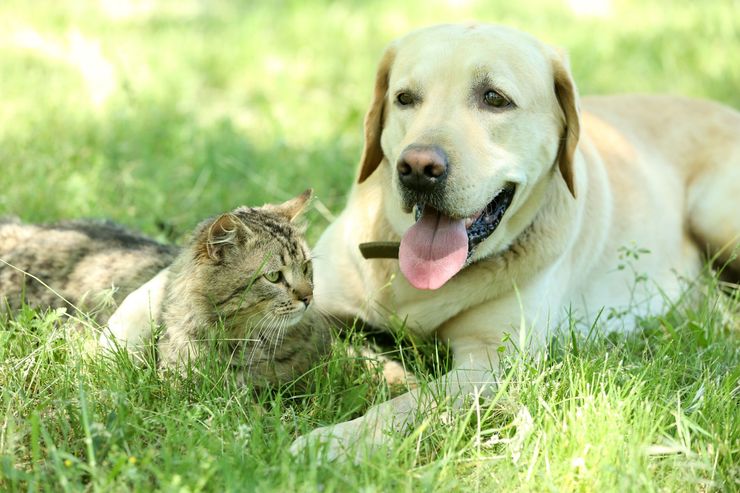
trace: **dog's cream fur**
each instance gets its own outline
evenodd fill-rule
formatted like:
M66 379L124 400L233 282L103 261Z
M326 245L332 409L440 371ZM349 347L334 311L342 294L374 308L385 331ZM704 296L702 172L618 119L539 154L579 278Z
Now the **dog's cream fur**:
M382 327L390 311L408 320L408 328L421 335L437 334L453 351L456 369L439 381L452 396L494 381L500 346L506 333L518 335L523 325L534 348L541 347L548 331L570 315L590 324L602 308L629 309L635 316L660 309L665 299L681 291L679 276L693 277L700 270L702 250L727 256L740 235L740 114L717 104L671 97L631 96L587 98L580 103L567 64L560 53L525 34L504 27L478 26L438 26L417 31L391 44L379 64L373 101L366 118L366 140L358 180L341 215L325 232L316 246L316 299L331 313L359 318ZM357 244L377 240L398 240L413 223L412 213L403 211L395 163L408 145L437 145L450 157L448 214L463 218L483 208L506 182L517 183L515 198L495 232L475 250L474 262L436 291L415 290L399 272L397 260L363 260ZM408 415L431 405L417 390L375 407L363 418L314 431L293 445L296 451L312 438L329 442L331 455L339 454L343 445L362 436L371 443L382 441L383 430L406 423ZM516 103L516 108L492 113L474 102L476 79L484 78ZM396 93L410 88L423 95L423 101L410 109L394 104ZM634 258L620 259L620 248L651 250ZM635 274L647 275L648 281L636 284ZM618 269L629 260L630 268Z
M357 180L344 211L322 236L315 249L315 299L322 309L338 316L355 317L383 327L390 312L408 320L409 330L448 342L455 357L455 370L438 380L450 397L474 391L494 382L499 352L507 334L520 334L524 328L533 347L540 348L550 331L570 315L589 324L605 306L639 315L655 311L681 290L680 275L690 278L698 273L704 251L727 260L740 235L740 113L713 103L663 96L622 96L579 99L564 56L528 35L503 27L447 25L419 30L391 44L382 59L377 74L374 98L366 118L366 143ZM506 182L516 184L515 198L495 232L475 249L472 263L435 292L416 290L400 275L396 260L364 260L357 245L365 241L398 240L413 223L413 215L402 207L395 164L401 152L411 144L440 146L449 157L447 216L466 217L483 208ZM363 418L316 430L294 443L293 450L299 450L312 438L328 442L330 455L337 455L356 438L371 444L383 442L384 431L407 424L410 416L434 404L416 389L371 409ZM510 97L517 107L498 112L480 106L475 87L482 81ZM410 88L423 95L423 101L409 109L394 104L396 92ZM636 258L620 259L621 248L650 250ZM139 316L129 308L115 319L126 333L126 319ZM647 276L647 281L635 283L635 273ZM740 272L740 260L730 266ZM630 268L618 268L629 260Z

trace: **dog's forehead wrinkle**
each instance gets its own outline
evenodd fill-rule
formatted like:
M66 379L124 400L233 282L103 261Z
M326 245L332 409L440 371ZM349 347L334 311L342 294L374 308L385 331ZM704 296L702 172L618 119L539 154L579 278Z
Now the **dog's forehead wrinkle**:
M404 75L395 80L391 77L391 81L389 85L389 91L393 97L398 91L410 91L415 93L420 96L422 96L424 92L422 84L420 83L418 79L412 76Z
M469 71L471 74L469 85L473 92L492 89L502 91L509 97L514 99L520 107L525 100L525 96L521 90L529 81L519 81L511 69L504 63L490 63L482 64L478 63Z
M402 70L397 70L394 76L390 78L389 89L391 92L395 92L408 89L424 96L428 95L429 91L433 89L436 90L442 88L447 91L454 87L456 79L455 75L456 69L445 64L439 65L427 62L409 62L402 64L405 68Z

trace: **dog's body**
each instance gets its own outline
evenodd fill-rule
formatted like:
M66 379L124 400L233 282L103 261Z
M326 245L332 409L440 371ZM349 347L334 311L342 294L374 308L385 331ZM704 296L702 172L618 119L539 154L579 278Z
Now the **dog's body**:
M317 280L318 297L329 312L359 317L375 325L385 325L389 312L408 319L408 329L426 336L436 332L455 347L458 338L451 334L462 329L486 340L499 340L503 333L519 327L523 314L532 329L551 327L574 312L591 320L603 308L630 308L635 316L658 310L666 299L653 288L658 285L668 298L680 291L679 276L691 278L700 271L701 255L711 248L729 253L740 230L740 211L733 204L740 202L740 142L731 141L740 131L740 115L713 103L659 96L617 96L584 98L579 149L574 164L578 197L573 199L555 168L545 180L530 217L510 227L513 231L497 241L504 249L467 267L441 287L433 291L416 289L401 275L396 260L364 260L357 244L380 239L398 241L414 220L411 214L403 212L393 187L390 167L385 162L364 182L353 187L346 209L324 234L315 249L320 274ZM643 293L635 293L637 274L649 277ZM707 164L706 153L715 153L717 160ZM628 251L644 250L631 260ZM492 237L508 225L502 223ZM691 124L674 124L689 119Z
M681 277L693 278L701 269L701 253L717 254L722 261L728 259L740 236L740 114L717 104L672 97L642 96L584 98L579 116L577 94L561 55L526 35L508 29L488 26L439 26L415 32L391 45L380 64L373 103L366 119L366 142L358 182L351 192L346 208L316 245L316 299L331 313L364 319L374 325L384 325L390 312L407 321L408 329L424 335L435 334L453 350L456 370L439 380L450 396L494 382L499 350L509 332L517 342L523 326L534 349L541 346L549 332L569 316L590 325L604 308L636 316L653 313L682 291ZM494 231L472 250L466 265L435 290L418 289L411 284L437 284L435 268L450 266L446 260L415 272L413 262L406 277L395 260L366 260L360 255L359 242L401 240L401 269L405 242L416 220L410 210L415 201L434 204L436 221L473 219L509 183L516 185L513 199ZM296 451L311 437L329 442L332 456L364 430L370 443L382 441L382 429L405 424L408 415L430 404L416 390L375 407L364 418L316 430L293 445ZM504 92L516 105L494 110L480 105L481 88ZM432 191L404 177L419 159L429 187L437 187L434 166L441 162L444 182ZM633 327L632 319L612 318L607 328Z
M740 232L740 113L716 104L671 97L627 96L584 99L580 114L578 98L566 64L557 52L524 33L494 26L437 26L412 33L390 45L379 66L373 101L365 121L366 140L358 180L340 217L324 232L315 249L315 299L322 310L384 326L390 312L406 320L409 329L423 335L435 334L452 348L456 368L440 380L449 396L471 391L495 382L499 351L506 334L527 333L531 345L541 347L549 332L569 316L589 324L605 306L637 315L661 309L665 300L681 292L680 276L693 277L699 272L704 251L728 260ZM329 442L333 456L350 440L382 442L384 429L405 424L409 416L434 404L416 389L371 409L363 418L316 430L293 445L296 451L313 438ZM401 241L399 260L363 259L357 245L375 240ZM118 320L141 318L141 311L120 314ZM616 329L632 324L616 318ZM740 260L730 266L740 272Z

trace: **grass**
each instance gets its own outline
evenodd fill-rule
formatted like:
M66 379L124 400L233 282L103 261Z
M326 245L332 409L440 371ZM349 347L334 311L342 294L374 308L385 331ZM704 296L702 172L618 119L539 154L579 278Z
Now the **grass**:
M711 98L740 108L740 66L734 61L740 44L740 13L736 2L618 2L608 17L578 16L563 2L340 2L161 2L9 2L0 4L0 186L0 215L15 214L31 222L83 216L106 216L166 240L178 240L203 217L241 204L283 200L312 185L319 198L309 233L313 241L342 206L360 153L362 115L370 96L375 65L387 41L419 25L476 18L520 27L568 50L581 94L655 90ZM458 412L443 406L407 437L394 437L391 449L367 457L362 464L322 464L313 456L293 458L286 450L297 434L359 415L370 405L387 399L392 391L345 350L362 342L359 333L336 345L336 352L307 377L307 392L286 387L254 396L222 379L217 363L185 379L134 366L124 354L103 359L89 347L93 335L58 313L26 308L0 317L0 490L185 491L462 491L685 491L740 490L740 353L737 335L739 305L709 278L700 304L679 304L667 313L644 320L633 336L575 335L555 339L546 355L522 355L506 364L505 380L496 398ZM399 341L404 357L426 383L447 364L434 345Z

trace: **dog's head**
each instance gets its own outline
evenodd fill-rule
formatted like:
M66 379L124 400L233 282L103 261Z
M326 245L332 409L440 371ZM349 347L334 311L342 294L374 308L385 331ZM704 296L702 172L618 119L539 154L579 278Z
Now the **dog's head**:
M365 120L365 145L358 179L361 184L380 166L389 166L393 196L389 221L402 237L399 259L402 270L412 285L422 289L435 289L468 264L506 249L532 218L546 184L555 179L575 197L576 192L572 164L579 133L576 91L563 56L530 36L504 27L444 25L413 32L391 44L384 54L377 73L374 98Z

